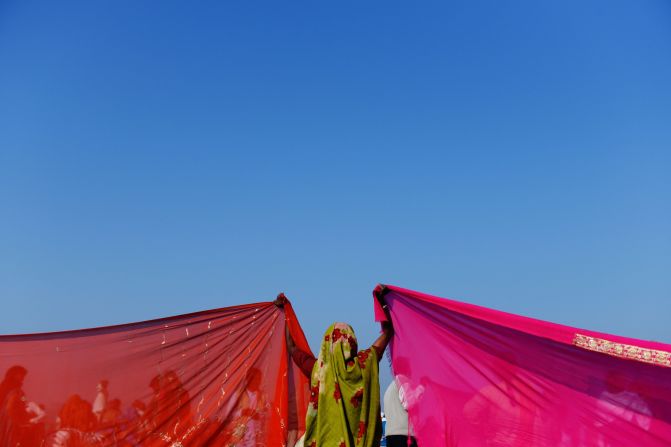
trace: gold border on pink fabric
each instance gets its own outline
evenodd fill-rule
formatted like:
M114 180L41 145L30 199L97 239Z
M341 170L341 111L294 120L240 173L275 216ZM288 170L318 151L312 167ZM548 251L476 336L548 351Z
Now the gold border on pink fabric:
M671 367L671 352L642 348L637 346L619 343L603 339L576 333L573 340L573 345L589 350L599 352L613 356L622 358L626 358L638 361L667 367Z

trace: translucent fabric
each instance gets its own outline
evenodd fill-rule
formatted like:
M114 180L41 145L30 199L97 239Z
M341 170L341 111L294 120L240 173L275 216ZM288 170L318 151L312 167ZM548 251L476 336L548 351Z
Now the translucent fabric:
M0 337L0 447L141 446L293 446L304 430L304 419L309 395L308 380L288 358L285 341L285 320L297 345L309 352L308 344L289 303L282 310L271 303L257 303L120 326L63 332Z
M384 295L395 330L390 352L392 370L408 404L409 418L421 447L446 446L603 447L608 446L659 447L671 445L671 345L631 339L568 327L388 286ZM378 321L386 318L376 301L376 316Z

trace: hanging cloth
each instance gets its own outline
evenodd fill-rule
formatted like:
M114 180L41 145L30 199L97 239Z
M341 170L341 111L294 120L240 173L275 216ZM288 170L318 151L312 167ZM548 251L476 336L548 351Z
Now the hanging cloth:
M292 446L303 433L309 388L308 380L288 358L285 339L286 324L296 344L310 350L290 303L282 309L268 302L230 307L125 325L52 333L0 336L0 443L3 447L156 446Z
M373 294L385 301L396 332L390 344L391 365L398 385L403 389L412 426L421 447L479 447L483 446L556 447L659 447L671 445L671 345L638 340L573 328L428 295L392 286L379 286ZM375 299L376 319L381 322L385 317L379 302Z

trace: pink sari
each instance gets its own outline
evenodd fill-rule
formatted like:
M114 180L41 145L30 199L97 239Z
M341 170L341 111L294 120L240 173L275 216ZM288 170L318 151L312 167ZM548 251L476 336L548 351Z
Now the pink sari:
M384 294L395 329L390 351L392 369L408 403L409 418L421 447L443 446L606 447L659 447L671 445L671 345L625 338L573 328L436 297L388 285ZM385 318L376 300L376 320Z

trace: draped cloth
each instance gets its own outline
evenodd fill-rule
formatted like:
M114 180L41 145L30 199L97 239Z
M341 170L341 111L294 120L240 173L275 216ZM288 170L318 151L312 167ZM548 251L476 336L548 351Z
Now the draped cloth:
M319 354L311 375L311 395L306 418L305 447L376 447L380 445L381 429L378 367L378 357L374 348L359 351L356 337L351 327L344 323L334 323L326 331L322 340Z
M422 447L445 446L469 447L484 446L565 447L659 447L671 445L671 345L620 337L551 323L428 295L392 286L375 290L384 296L396 332L390 346L391 367L407 402L410 422ZM377 321L386 319L379 303L375 301Z
M54 333L0 336L0 445L4 447L155 446L293 446L304 430L305 413L309 396L308 380L289 359L285 341L285 324L289 326L294 341L301 349L310 350L289 302L281 309L270 303L250 304L125 325Z

